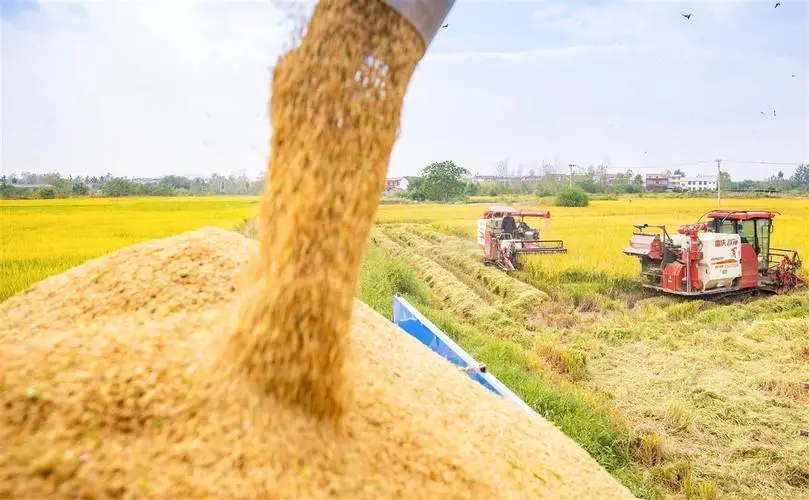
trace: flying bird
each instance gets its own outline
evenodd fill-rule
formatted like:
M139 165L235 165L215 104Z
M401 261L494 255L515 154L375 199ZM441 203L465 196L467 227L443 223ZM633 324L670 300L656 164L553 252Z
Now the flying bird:
M794 78L797 76L794 74L792 74L791 77Z
M692 14L690 13L686 14L681 14L682 16L688 20L690 20Z
M446 28L450 25L448 23L444 25L443 24L442 28Z
M774 8L776 8L780 6L781 4L781 2L776 2Z

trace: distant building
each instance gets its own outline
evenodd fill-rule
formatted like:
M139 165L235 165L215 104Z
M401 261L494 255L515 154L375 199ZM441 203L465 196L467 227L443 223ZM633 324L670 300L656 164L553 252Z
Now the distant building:
M517 176L480 175L475 175L471 178L471 182L478 184L501 184L524 183L539 182L548 179L554 179L560 181L567 180L567 174L546 174L543 176L532 174L527 175Z
M517 179L510 177L506 176L490 175L475 175L472 180L474 182L478 184L497 184L495 183L507 184L515 181Z
M676 189L683 191L715 191L717 188L717 180L716 176L704 175L698 175L694 177L685 176L678 179Z
M51 188L54 186L50 184L23 184L11 183L13 184L8 184L16 188L21 189L32 189Z
M393 178L386 178L385 193L388 194L407 191L409 186L409 182L407 178L403 177L397 177Z
M670 187L671 174L665 172L663 173L648 173L645 177L645 191L664 191L669 189Z
M480 184L491 184L499 182L503 182L506 178L501 176L489 175L473 175L473 182Z
M158 184L160 180L159 178L132 178L131 181L132 183L140 185L145 185Z
M627 177L623 174L619 173L605 173L600 177L600 181L605 184L611 185Z
M569 175L564 173L546 173L543 177L547 179L551 179L556 181L559 182L568 181L569 177Z

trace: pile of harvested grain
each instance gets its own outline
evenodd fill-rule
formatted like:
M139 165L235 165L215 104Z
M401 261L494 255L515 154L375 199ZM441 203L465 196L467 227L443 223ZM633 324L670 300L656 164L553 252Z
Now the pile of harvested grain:
M0 305L0 497L290 498L493 497L617 497L627 495L587 454L543 420L530 416L490 393L364 307L355 309L353 339L349 332L358 269L395 137L405 87L425 47L408 23L377 0L321 0L302 44L279 62L273 79L273 155L259 221L260 251L237 234L210 229L129 248L50 279ZM237 301L234 278L253 253L259 256ZM344 416L340 426L322 425L321 416L336 422ZM351 399L346 379L357 387ZM236 311L236 327L227 317Z
M409 79L424 51L424 42L407 20L379 0L322 0L317 6L301 45L281 58L274 71L271 110L273 128L270 166L259 218L260 255L248 295L239 314L239 323L226 349L227 368L242 371L253 386L286 402L299 404L315 414L334 420L339 418L351 395L343 371L352 302L362 255L384 181L391 150L397 136L402 101Z
M355 303L353 326L347 348L346 374L356 385L355 396L345 409L342 432L322 425L299 407L283 405L209 371L207 362L229 330L222 318L232 312L235 300L231 284L257 244L235 234L213 228L128 248L49 279L0 305L0 498L86 497L175 498L434 498L620 498L630 495L581 449L543 419L529 415L474 383L465 375L364 306ZM188 309L177 306L196 299Z

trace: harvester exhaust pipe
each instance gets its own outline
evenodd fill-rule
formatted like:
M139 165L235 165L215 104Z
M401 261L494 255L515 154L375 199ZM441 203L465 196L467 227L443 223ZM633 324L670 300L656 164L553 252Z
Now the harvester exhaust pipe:
M425 42L425 48L429 46L434 37L437 33L456 0L381 0L386 4L390 6L409 21L419 33Z

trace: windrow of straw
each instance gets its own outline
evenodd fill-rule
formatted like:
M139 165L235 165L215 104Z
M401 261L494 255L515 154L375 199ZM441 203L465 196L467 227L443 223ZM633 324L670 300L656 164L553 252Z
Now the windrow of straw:
M490 293L502 301L501 307L506 313L524 312L537 307L549 299L548 295L534 287L511 277L496 268L485 266L482 261L482 249L478 246L456 237L440 235L433 232L422 233L418 229L385 227L383 231L388 235L415 249L423 255L429 256L443 265L448 269L452 269L478 282Z
M488 317L499 315L498 311L488 304L459 280L450 272L428 258L423 257L413 250L399 244L377 229L373 229L371 242L377 245L392 256L402 259L414 268L421 279L427 283L432 293L443 306L462 317L473 321Z

